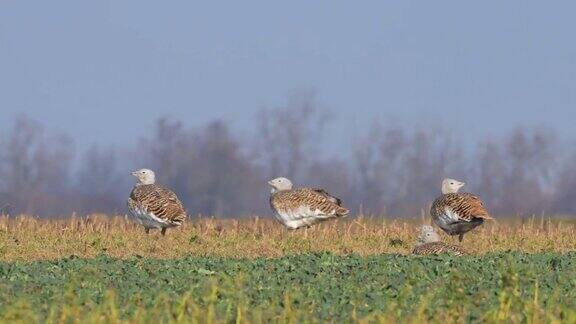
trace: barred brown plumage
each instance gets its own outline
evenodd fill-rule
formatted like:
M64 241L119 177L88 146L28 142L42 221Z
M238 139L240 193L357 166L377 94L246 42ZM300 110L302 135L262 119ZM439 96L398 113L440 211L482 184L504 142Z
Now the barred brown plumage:
M452 254L458 256L466 255L468 253L458 246L454 245L449 245L442 242L433 242L429 243L416 246L413 250L413 254L421 255L445 254L443 253Z
M133 189L128 200L128 207L132 215L135 217L136 221L145 227L146 233L149 233L150 228L161 228L164 236L167 228L172 227L180 226L187 216L185 209L175 193L168 189L155 184L155 176L153 171L146 169L141 169L132 173L140 180Z
M464 249L458 246L446 244L440 241L440 237L434 230L432 226L426 225L421 227L421 232L417 238L416 244L412 252L413 254L422 255L429 255L447 253L452 254L457 256L466 255L467 253Z
M459 235L459 241L462 241L464 234L478 226L483 224L484 220L489 220L493 219L489 214L481 200L475 195L468 193L458 193L458 190L466 184L452 179L445 179L442 184L442 195L433 202L430 212L431 216L434 222L449 235Z
M331 195L326 191L323 189L317 188L313 188L312 190L320 194L324 195L331 201L339 206L342 206L342 202L341 199L338 198Z
M331 195L326 191L322 189L304 188L292 189L292 183L287 178L278 178L268 182L273 187L270 199L270 204L276 215L277 219L289 228L294 229L315 224L328 219L346 216L350 211L343 207L340 199Z

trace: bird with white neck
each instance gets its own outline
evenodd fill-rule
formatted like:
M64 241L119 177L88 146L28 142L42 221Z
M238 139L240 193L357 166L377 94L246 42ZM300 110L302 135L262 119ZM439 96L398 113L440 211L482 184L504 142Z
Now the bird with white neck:
M180 226L187 217L186 211L177 196L174 192L166 188L156 184L156 179L154 171L147 169L140 169L131 173L138 179L132 191L128 200L128 208L136 221L144 227L147 235L152 228L161 229L161 234L165 236L167 228Z
M309 188L300 188L294 189L293 183L288 179L284 177L279 177L267 182L271 187L270 204L275 213L277 220L290 229L297 229L303 227L307 227L326 220L345 216L349 213L348 209L344 208L340 199L330 194L323 189Z
M467 254L465 250L458 246L446 244L442 242L439 235L435 231L433 227L429 225L425 225L421 227L420 235L418 235L415 246L412 253L418 255L427 255L447 253L456 255L458 256Z
M464 234L483 224L485 220L491 220L493 219L488 212L480 198L470 193L459 193L460 189L465 186L465 183L454 179L447 178L442 181L441 189L442 195L435 200L431 208L430 213L434 222L445 232L450 235L457 235L460 242L463 240Z

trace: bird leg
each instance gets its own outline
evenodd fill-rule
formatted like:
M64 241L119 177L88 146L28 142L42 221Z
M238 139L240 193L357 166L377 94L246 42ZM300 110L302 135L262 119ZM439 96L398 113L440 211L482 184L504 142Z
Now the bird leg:
M164 237L165 236L167 228L165 227L163 227L161 231L161 233Z
M149 234L150 228L145 228L145 233L148 234Z
M459 235L459 239L458 237L460 243L461 242L462 242L464 234L462 233L460 234Z

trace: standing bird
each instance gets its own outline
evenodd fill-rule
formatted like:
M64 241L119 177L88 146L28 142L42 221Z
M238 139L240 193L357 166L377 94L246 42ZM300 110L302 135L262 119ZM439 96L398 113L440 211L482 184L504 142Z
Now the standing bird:
M458 256L465 255L468 253L458 246L446 244L440 241L439 235L435 232L433 227L429 225L426 225L421 227L421 232L417 239L416 244L414 248L412 253L418 255L426 255L441 254L445 253L452 254Z
M319 222L329 219L346 216L350 211L343 207L340 199L331 195L323 189L302 188L294 189L292 182L288 179L281 177L268 182L272 187L270 199L270 204L275 213L277 219L283 224L290 229L295 229L306 226L308 227Z
M160 228L162 235L165 235L167 228L180 226L187 216L186 212L182 204L174 192L155 183L155 174L152 170L146 169L141 169L132 173L138 180L131 193L127 203L131 213L139 224L143 225L147 234L151 228Z
M459 241L461 242L465 233L484 223L484 220L491 220L493 219L489 214L480 199L475 195L468 193L458 193L459 189L463 187L466 183L451 179L444 179L442 183L442 195L433 202L430 213L434 222L449 235L459 235Z

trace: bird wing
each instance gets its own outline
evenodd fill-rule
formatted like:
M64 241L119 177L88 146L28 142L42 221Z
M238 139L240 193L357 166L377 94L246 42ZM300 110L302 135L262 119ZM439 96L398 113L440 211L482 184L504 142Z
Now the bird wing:
M331 201L339 206L342 206L342 201L341 199L330 194L325 190L320 188L314 188L310 189L320 194L325 196Z
M182 223L186 217L186 212L182 204L175 193L168 189L158 185L139 185L134 188L128 201L128 206L132 212L137 209L143 210L148 213L152 214L156 217L165 221L176 224Z
M468 193L452 193L450 194L444 194L433 203L431 210L432 217L436 219L442 215L447 215L455 221L461 221L470 222L475 218L488 219L492 219L481 200L475 195Z
M293 223L295 227L310 225L314 223L313 219L320 220L329 218L346 216L349 212L349 210L341 206L341 201L337 200L325 191L316 189L303 188L299 189L278 192L272 195L270 199L271 206L276 212L284 224Z

